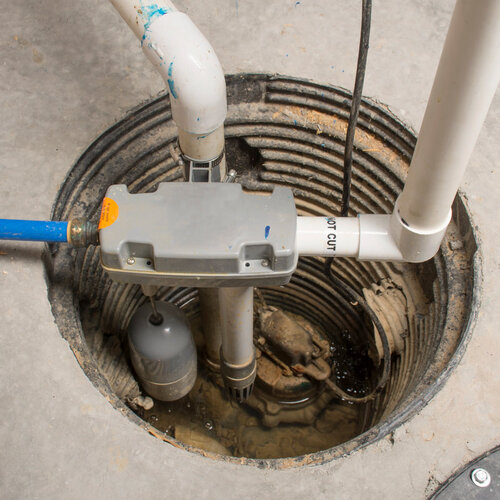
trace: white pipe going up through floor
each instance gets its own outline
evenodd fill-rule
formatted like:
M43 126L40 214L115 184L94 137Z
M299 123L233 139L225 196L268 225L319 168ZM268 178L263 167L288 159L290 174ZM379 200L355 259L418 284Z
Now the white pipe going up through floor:
M298 217L296 242L299 255L343 256L369 260L384 260L422 262L435 256L451 218L451 207L500 79L500 0L458 0L450 25L404 189L397 201L392 215L360 215L356 218L314 217Z
M218 157L223 149L223 125L227 112L225 79L222 68L213 48L187 15L178 11L170 1L166 0L151 2L144 0L110 0L115 8L140 40L144 53L155 66L165 81L169 92L173 119L180 130L179 136L182 150L188 157L198 160L211 160Z
M413 262L425 261L436 253L451 217L451 206L468 163L500 79L500 0L458 0L453 15L426 110L404 189L397 201L391 222L391 233L405 260Z

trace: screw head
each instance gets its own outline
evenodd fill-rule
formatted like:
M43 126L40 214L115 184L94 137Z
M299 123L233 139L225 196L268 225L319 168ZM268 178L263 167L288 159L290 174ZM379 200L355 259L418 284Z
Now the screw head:
M264 267L269 267L269 260L265 259L261 261L261 265Z
M471 473L471 479L473 483L477 486L482 487L487 487L490 485L491 481L491 477L488 471L482 468L475 468Z
M127 258L127 264L129 265L133 265L135 263L135 259L134 257L131 257Z

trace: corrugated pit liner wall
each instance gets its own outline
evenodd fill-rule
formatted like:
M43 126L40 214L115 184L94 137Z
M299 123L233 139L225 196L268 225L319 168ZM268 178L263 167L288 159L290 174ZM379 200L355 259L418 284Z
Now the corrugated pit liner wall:
M393 356L390 381L382 393L365 407L364 422L358 437L335 448L298 459L297 463L315 463L341 455L384 435L424 405L432 397L465 348L472 305L477 299L474 289L479 275L479 259L473 229L463 200L458 196L454 205L454 217L438 255L430 262L416 265L366 262L338 258L333 267L338 275L359 292L387 277L403 290L408 302L409 330L401 356ZM299 215L337 215L340 211L344 142L351 96L346 90L295 79L265 75L235 75L227 77L229 110L225 126L228 168L237 169L239 182L249 191L268 192L277 184L293 188ZM183 182L183 171L177 160L178 150L175 125L172 121L168 97L161 96L135 109L93 143L68 174L54 207L54 220L83 216L97 221L106 188L112 184L126 184L132 193L154 191L159 182ZM97 246L77 251L61 247L50 247L46 257L49 280L49 295L57 323L88 376L116 407L151 431L150 425L136 417L111 390L99 367L99 353L86 343L79 315L80 303L88 304L101 328L124 332L132 314L145 300L138 286L113 283L101 270ZM390 213L403 184L416 140L415 135L382 105L363 98L355 141L350 215L361 213ZM352 332L354 342L361 342L367 326L355 308L333 289L324 274L323 258L302 258L290 284L283 288L262 289L267 302L299 313L319 325L339 342L344 342L341 332ZM187 308L191 315L198 314L197 290L192 289L162 289L159 296Z

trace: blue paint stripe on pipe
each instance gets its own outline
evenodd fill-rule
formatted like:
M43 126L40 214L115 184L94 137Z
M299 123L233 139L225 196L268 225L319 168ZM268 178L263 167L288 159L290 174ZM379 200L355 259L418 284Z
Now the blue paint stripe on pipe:
M50 221L17 220L13 219L0 219L0 240L42 241L47 242L67 242L67 232L68 222Z

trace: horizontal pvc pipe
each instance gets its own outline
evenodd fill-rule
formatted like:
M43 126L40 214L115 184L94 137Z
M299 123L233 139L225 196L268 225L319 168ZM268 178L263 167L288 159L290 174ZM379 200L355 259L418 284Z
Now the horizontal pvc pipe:
M359 253L359 222L357 218L351 217L297 217L296 236L296 247L300 256L336 256L357 257Z
M431 258L437 251L451 216L451 206L468 163L500 79L500 0L458 0L453 15L426 110L404 189L397 201L392 220L392 233L406 260L418 262Z
M131 0L111 0L112 3L140 40L146 56L155 66L165 81L170 94L173 119L179 128L192 134L207 134L219 128L224 122L227 110L225 78L222 68L213 48L187 15L176 10L171 2L139 2Z
M296 248L300 256L349 257L353 257L363 260L374 260L401 261L403 258L390 232L391 216L366 214L355 217L297 217Z
M0 219L0 240L42 241L47 242L68 242L68 222L50 221L18 220L12 219Z

